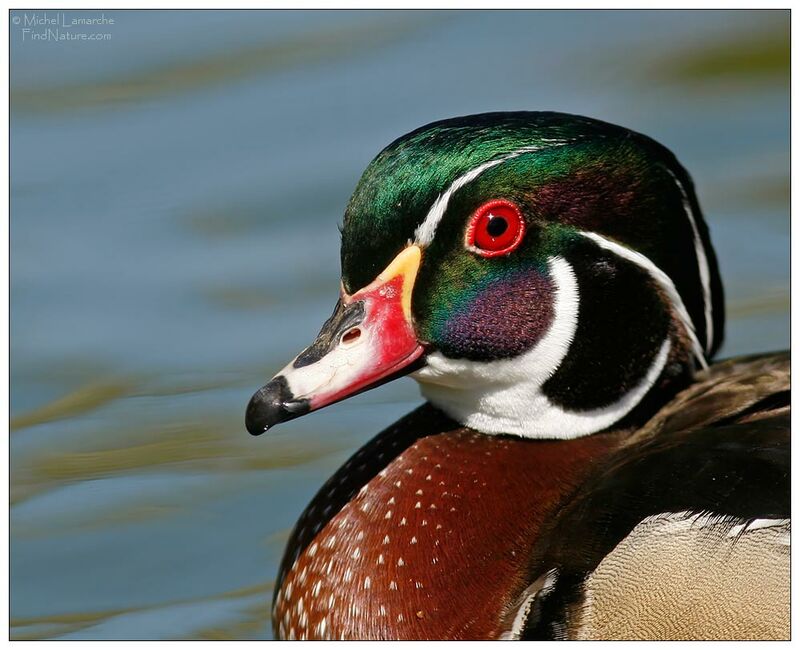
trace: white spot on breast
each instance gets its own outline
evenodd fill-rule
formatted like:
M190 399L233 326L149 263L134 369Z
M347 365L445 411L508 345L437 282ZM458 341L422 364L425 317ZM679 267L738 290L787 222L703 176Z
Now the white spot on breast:
M415 586L417 589L421 589L425 587L424 586L421 582L417 581L415 581Z
M293 590L293 581L289 581L286 585L285 590L286 588L286 599L290 598Z
M421 502L419 501L415 504L414 508L416 509L420 509L421 507Z
M404 566L405 564L405 563L402 557L397 560L397 566Z
M365 590L366 590L370 589L371 585L371 581L370 577L365 577L363 585Z
M316 598L319 594L321 587L321 582L319 579L314 585L312 591L312 596Z
M377 560L377 564L384 564L384 556L381 554L380 553Z
M405 526L407 522L406 518L404 517L403 517L400 522L399 525L401 526Z
M326 617L323 617L320 621L317 626L317 634L324 637L327 627L327 622Z
M422 489L418 489L415 494L420 496L423 495L423 491Z
M360 558L361 554L361 552L360 547L356 547L352 554L352 558L356 560Z
M407 474L411 475L412 473L413 475L413 469L411 468L409 468L405 470Z
M382 543L385 545L388 545L390 541L390 539L389 535L385 535L385 536Z
M395 581L390 581L389 585L389 589L392 590L397 590L397 585Z
M359 541L363 540L364 536L364 532L360 530L356 536L356 539Z
M386 616L386 610L384 605L380 605L379 611L379 615L383 617L384 616Z
M384 518L386 519L390 519L392 516L392 511L390 510L388 510Z
M349 568L347 568L344 573L344 579L347 583L352 581L352 570Z
M395 498L393 497L391 497L387 503L387 505L392 505L396 503Z
M398 488L400 488L402 484L399 480L395 482L395 486Z
M423 519L421 523L421 526L427 526L428 523L427 520Z
M410 544L417 544L417 539L416 537L412 537Z
M431 481L432 479L432 474L431 476L430 474L426 476L425 480L427 481Z
M310 557L314 557L316 554L318 547L317 543L315 542L309 547L308 554Z

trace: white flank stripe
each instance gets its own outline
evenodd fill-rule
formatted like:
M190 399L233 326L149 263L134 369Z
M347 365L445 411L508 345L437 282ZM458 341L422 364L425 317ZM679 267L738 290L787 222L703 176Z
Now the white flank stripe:
M690 528L697 529L719 526L729 526L734 522L742 522L731 526L727 534L727 538L732 539L758 530L775 528L786 529L786 534L778 538L777 542L786 545L790 543L788 533L791 523L791 519L756 519L749 522L738 516L715 513L701 513L686 511L659 513L645 517L634 529L654 524L663 523L670 534L676 535Z
M765 528L782 527L787 527L790 523L790 519L784 519L756 519L749 522L736 525L729 532L728 537L735 537L748 532Z
M690 526L696 528L702 528L723 523L727 520L732 520L735 518L724 515L713 513L701 513L686 510L674 512L662 512L646 516L636 526L644 526L655 523L662 523L669 524L674 532L682 528Z
M415 231L415 243L420 246L427 246L433 241L437 228L447 209L449 201L453 194L461 188L473 181L485 171L506 161L517 157L523 154L558 146L562 146L572 141L549 139L547 145L536 145L522 148L500 157L486 162L476 167L459 177L435 200L422 224Z
M697 338L695 328L690 316L684 304L671 279L648 258L640 253L625 247L594 232L580 232L580 234L592 240L602 248L636 264L648 272L664 290L671 301L679 318L684 326L692 344L694 354L698 362L704 370L708 367L704 354L704 351Z
M694 245L698 266L699 275L703 289L704 303L704 311L706 326L706 344L705 351L709 353L712 346L714 333L713 326L712 305L710 283L710 271L704 245L697 226L688 196L683 185L675 174L668 167L663 166L673 179L681 192L684 209L693 230Z

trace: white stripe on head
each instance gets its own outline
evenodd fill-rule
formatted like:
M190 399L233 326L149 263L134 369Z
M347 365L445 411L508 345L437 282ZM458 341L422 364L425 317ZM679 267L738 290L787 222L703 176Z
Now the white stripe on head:
M450 199L454 193L480 176L484 171L523 154L553 147L562 146L572 142L572 140L547 139L548 145L534 145L522 148L500 157L486 162L472 169L456 179L443 193L439 195L430 208L423 223L416 229L413 242L420 246L427 246L433 241L437 228L447 210Z
M712 347L714 332L713 326L712 305L710 283L710 272L704 244L700 235L691 205L685 188L674 172L666 166L662 165L672 178L680 190L684 209L692 228L695 252L698 265L698 270L703 290L705 323L706 323L706 341L705 352L710 353Z
M436 406L462 424L485 433L509 434L532 438L557 439L575 438L602 430L620 420L636 406L655 383L665 367L671 340L666 339L655 356L644 378L617 401L604 407L583 411L569 411L551 402L541 389L544 384L558 369L567 355L577 330L579 310L579 296L577 280L570 264L561 257L549 259L550 276L555 286L554 318L550 328L532 349L514 358L487 362L477 362L461 359L450 359L438 352L428 355L426 367L411 375L420 382L423 395Z
M670 277L652 262L649 258L638 252L621 245L594 232L579 231L579 234L592 240L602 248L632 262L642 268L658 283L668 296L679 319L682 323L691 342L694 355L703 369L708 368L703 349L698 340L693 322L683 302Z

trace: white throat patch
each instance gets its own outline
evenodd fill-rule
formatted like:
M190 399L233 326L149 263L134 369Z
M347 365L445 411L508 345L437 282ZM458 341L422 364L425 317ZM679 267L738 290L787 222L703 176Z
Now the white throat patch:
M447 358L437 352L428 356L427 366L412 375L420 384L423 396L451 417L464 425L485 433L509 434L532 438L574 438L594 433L614 424L633 409L653 385L665 366L670 347L669 337L665 340L643 379L615 403L601 408L583 411L568 411L552 403L541 390L542 386L557 370L567 355L577 329L579 306L579 296L577 280L570 264L560 256L548 259L550 274L555 286L554 319L549 329L531 350L515 358L486 362Z

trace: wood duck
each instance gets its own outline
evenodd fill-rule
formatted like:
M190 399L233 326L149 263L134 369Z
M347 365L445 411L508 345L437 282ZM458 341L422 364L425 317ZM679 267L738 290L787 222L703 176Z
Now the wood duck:
M475 115L432 123L397 139L369 163L346 209L341 242L342 283L339 301L315 341L253 396L246 410L246 428L256 436L274 426L408 373L418 381L426 403L360 448L322 487L294 527L277 580L272 613L275 636L286 639L694 639L789 638L789 362L787 352L709 363L723 339L723 293L713 248L689 175L669 151L648 137L601 121L560 113L520 112Z

